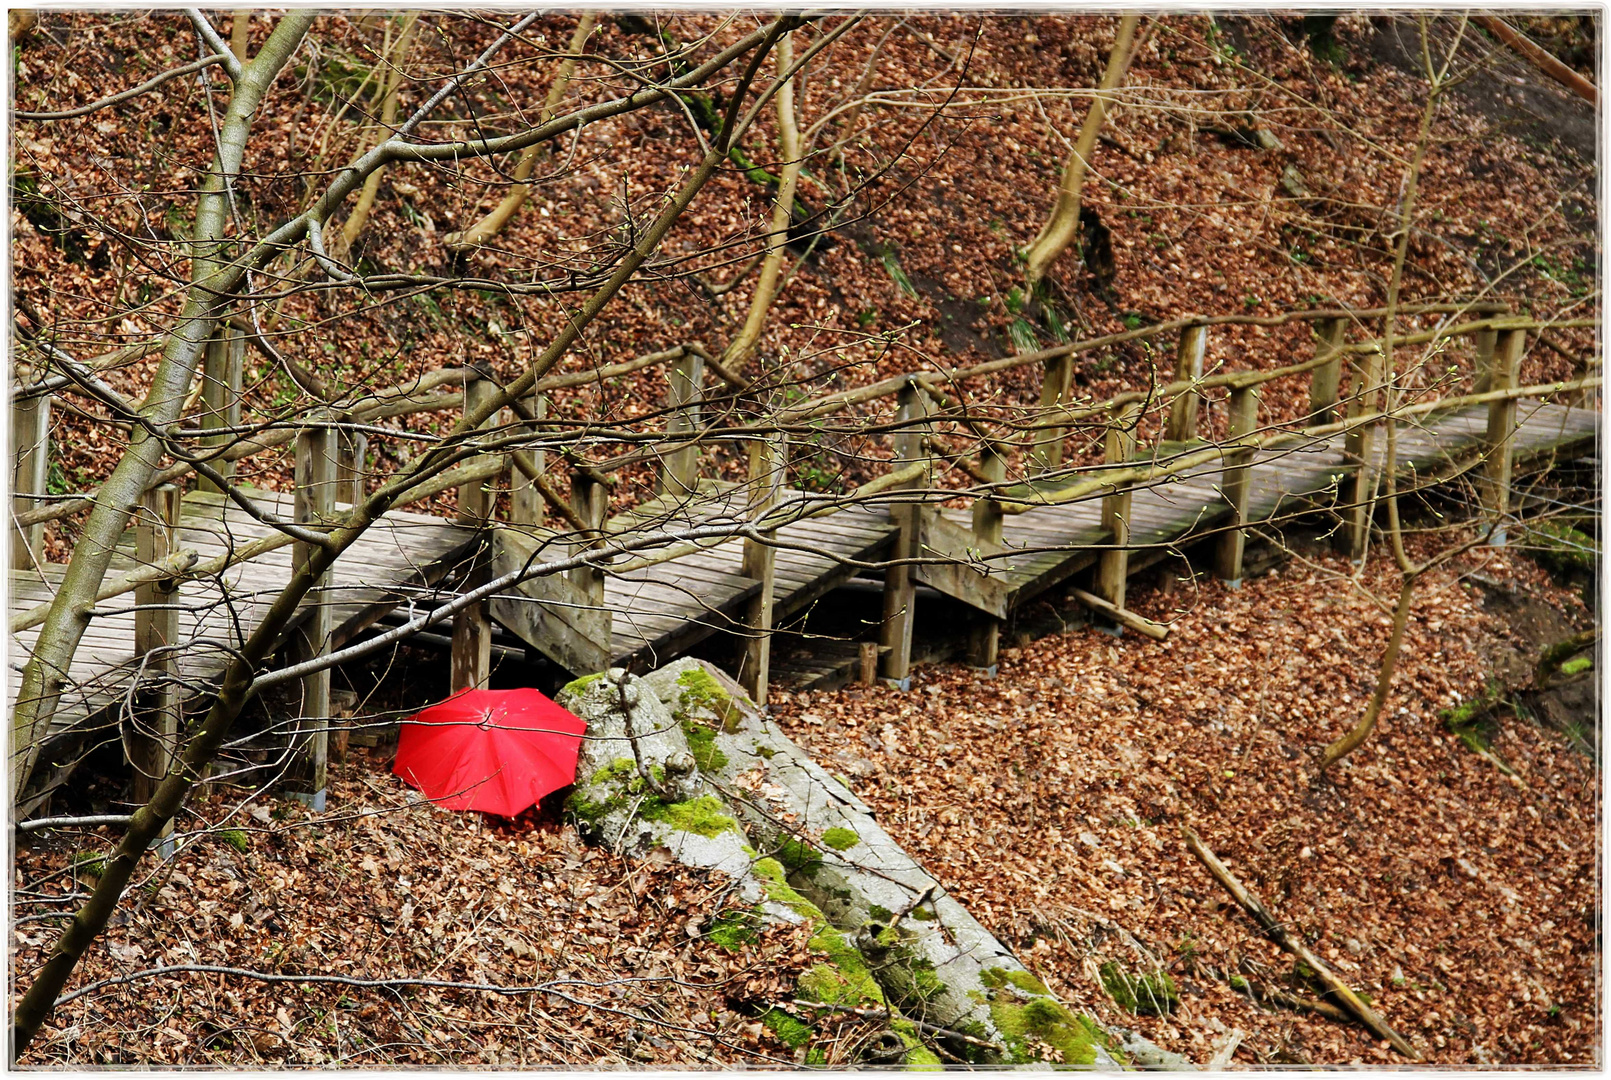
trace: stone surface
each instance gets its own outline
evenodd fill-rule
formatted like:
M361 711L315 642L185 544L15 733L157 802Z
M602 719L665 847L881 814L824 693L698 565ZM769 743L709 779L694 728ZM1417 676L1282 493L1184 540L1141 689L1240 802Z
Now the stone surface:
M787 872L787 883L820 910L826 919L856 944L890 1001L907 1016L1004 1046L1006 1061L1036 1061L1044 1046L1055 1046L1067 1062L1116 1066L1105 1046L1106 1035L1088 1021L1068 1014L1018 961L875 822L871 809L767 720L728 676L704 661L686 657L645 676L642 683L660 699L702 763L705 775L736 809L757 850L776 857ZM955 1049L978 1054L960 1042Z

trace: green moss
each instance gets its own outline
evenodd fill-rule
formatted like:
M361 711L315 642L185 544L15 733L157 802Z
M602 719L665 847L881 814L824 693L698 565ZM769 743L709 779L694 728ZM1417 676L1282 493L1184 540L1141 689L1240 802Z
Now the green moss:
M1560 666L1560 673L1567 675L1573 675L1593 669L1593 656L1583 655L1567 661Z
M776 752L773 748L757 744L753 750L756 754L766 760L770 760L775 756Z
M908 1068L923 1071L943 1070L944 1066L942 1060L922 1042L916 1027L910 1020L897 1018L890 1021L890 1028L902 1041L906 1048L903 1062Z
M1051 1047L1065 1065L1088 1065L1096 1063L1098 1046L1111 1049L1111 1040L1088 1018L1074 1015L1051 998L1038 997L1022 1005L999 1001L990 1004L992 1021L1005 1039L1009 1060L1015 1063L1046 1060L1037 1043Z
M236 829L226 829L219 832L219 838L224 842L243 854L250 849L250 840L244 831Z
M568 683L562 688L561 693L577 696L584 694L588 686L605 677L606 672L598 672L577 678Z
M1228 981L1229 986L1234 990L1243 993L1247 993L1250 989L1248 981L1245 977L1238 975L1231 975Z
M745 909L725 912L712 921L705 935L727 950L736 952L757 937L762 920L758 911Z
M1179 1004L1178 988L1170 976L1161 971L1135 976L1124 971L1117 962L1110 961L1101 966L1100 973L1103 985L1115 1002L1133 1014L1161 1016L1172 1012Z
M779 846L777 857L789 873L802 873L809 877L815 874L822 864L822 857L820 851L807 841L790 839L782 842Z
M870 906L869 912L873 920L883 923L889 923L893 917L893 912L881 906L875 904Z
M783 1044L791 1049L796 1049L809 1042L813 1034L812 1027L798 1018L776 1008L771 1008L761 1018L761 1022L775 1033Z
M796 989L804 999L838 1005L884 1004L884 996L861 954L848 942L840 931L830 925L817 907L787 884L784 866L775 858L761 858L754 863L753 872L764 884L769 899L789 908L813 925L815 932L808 944L809 949L824 955L824 962L815 964L800 976Z
M1557 572L1576 570L1592 572L1596 569L1600 548L1592 536L1564 522L1547 521L1530 526L1527 530L1525 543L1536 561Z
M690 718L684 718L681 722L682 730L696 764L701 771L707 774L716 774L728 763L727 755L715 745L715 731L707 725Z
M680 830L712 838L728 831L739 831L736 821L726 813L723 804L713 796L706 795L688 801L668 804L652 797L645 799L638 815L645 820L660 821Z
M99 877L104 874L109 860L105 855L97 852L82 850L74 853L70 861L76 873L84 876Z
M1041 996L1049 996L1050 992L1040 980L1026 971L1001 968L986 968L981 973L981 980L988 988L999 989L1010 984L1030 994Z
M855 846L860 843L861 839L857 833L847 828L835 827L827 830L822 837L823 843L836 850L843 851Z
M937 919L937 915L932 908L925 905L920 905L912 910L909 914L910 918L922 922L933 921Z
M705 669L693 667L680 674L676 682L680 689L676 713L680 722L702 712L715 720L724 732L732 732L742 717L742 711L725 689Z

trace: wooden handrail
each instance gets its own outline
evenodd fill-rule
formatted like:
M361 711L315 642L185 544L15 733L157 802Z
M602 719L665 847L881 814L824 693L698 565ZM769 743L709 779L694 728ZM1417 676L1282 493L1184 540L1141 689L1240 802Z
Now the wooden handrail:
M1049 491L1037 492L1032 500L1012 498L1004 492L993 496L1005 514L1019 514L1049 506L1064 504L1093 496L1121 484L1138 484L1166 478L1197 466L1219 461L1229 452L1241 449L1253 450L1330 436L1373 424L1389 417L1399 418L1466 406L1594 388L1602 385L1603 378L1597 376L1582 379L1499 390L1453 398L1442 398L1390 411L1375 411L1325 425L1318 425L1298 431L1279 430L1263 435L1254 434L1174 456L1164 465L1144 465L1102 470L1101 474Z

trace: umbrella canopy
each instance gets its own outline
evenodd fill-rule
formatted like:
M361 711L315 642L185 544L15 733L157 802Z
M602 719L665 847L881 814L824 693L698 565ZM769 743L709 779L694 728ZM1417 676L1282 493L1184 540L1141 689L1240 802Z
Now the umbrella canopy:
M584 722L533 688L498 691L468 689L418 713L403 724L394 772L441 807L457 810L478 810L513 818L551 792L573 783Z

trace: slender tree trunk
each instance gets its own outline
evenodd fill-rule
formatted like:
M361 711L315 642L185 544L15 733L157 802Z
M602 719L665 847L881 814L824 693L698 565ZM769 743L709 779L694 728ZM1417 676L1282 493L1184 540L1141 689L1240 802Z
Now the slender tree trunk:
M479 221L462 232L450 234L444 239L444 244L450 251L460 251L484 244L502 231L529 197L531 188L528 182L538 158L547 148L540 144L525 149L518 161L513 176L515 183L500 204ZM539 123L546 123L553 116L568 90L577 62L577 55L585 45L595 25L595 14L589 13L582 16L570 42L569 54L563 62L540 115Z
M1360 746L1371 733L1384 707L1392 684L1409 614L1413 605L1415 583L1418 575L1408 574L1403 577L1390 637L1380 665L1376 688L1366 710L1349 732L1328 746L1322 756L1319 768L1323 771Z
M296 51L316 13L296 10L281 19L256 58L245 69L220 124L218 155L197 199L189 297L176 328L171 334L139 412L155 429L163 430L177 419L205 348L228 301L216 289L225 267L219 260L228 217L227 188L240 169L253 116L274 79ZM163 441L144 426L136 426L128 450L100 490L22 675L12 721L11 797L14 805L32 772L40 744L54 715L69 667L88 622L87 610L93 603L129 516L148 486L163 453Z
M380 123L375 140L377 144L386 140L395 126L402 71L419 17L419 12L411 11L401 17L401 27L397 40L385 53L385 61L389 67L382 96ZM341 235L348 249L363 229L375 201L383 169L377 168L369 174L353 210L344 223Z
M1097 94L1093 100L1075 146L1066 164L1053 211L1035 240L1026 251L1026 290L1031 296L1050 267L1078 235L1083 183L1098 134L1107 113L1109 95L1122 81L1132 55L1131 44L1140 19L1138 15L1130 14L1122 17L1110 57Z
M794 84L793 80L784 84L777 96L778 136L779 153L783 162L777 199L773 208L766 255L744 324L740 332L723 353L722 361L734 374L739 374L756 349L767 313L778 291L778 281L786 251L789 228L792 222L796 187L803 164L800 135L794 108ZM779 76L793 64L792 35L786 35L779 40L776 53Z
M1322 772L1362 744L1378 721L1392 683L1417 580L1428 565L1415 566L1405 548L1396 490L1397 414L1401 396L1396 387L1395 349L1396 320L1419 180L1430 143L1430 133L1444 79L1464 31L1464 21L1441 72L1432 63L1429 48L1429 30L1424 16L1421 21L1422 54L1430 89L1421 120L1401 202L1393 266L1389 280L1383 331L1381 364L1386 442L1382 476L1385 482L1389 540L1402 577L1392 633L1379 670L1377 688L1365 712L1349 733L1332 743L1323 754L1320 766Z

